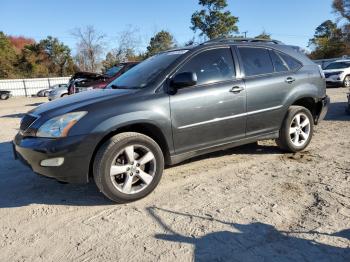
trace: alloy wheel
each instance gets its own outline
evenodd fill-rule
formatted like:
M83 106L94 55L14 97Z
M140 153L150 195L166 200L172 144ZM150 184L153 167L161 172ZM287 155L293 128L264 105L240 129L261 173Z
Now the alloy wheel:
M350 86L350 76L346 76L344 82L345 87L349 88Z
M113 184L116 189L125 194L135 194L140 192L147 188L152 181L156 172L156 160L154 155L150 149L142 145L129 145L119 152L114 159L111 166L110 171L110 176Z
M300 113L296 114L291 122L289 133L291 141L295 146L300 147L304 145L307 141L310 135L310 119L303 113Z

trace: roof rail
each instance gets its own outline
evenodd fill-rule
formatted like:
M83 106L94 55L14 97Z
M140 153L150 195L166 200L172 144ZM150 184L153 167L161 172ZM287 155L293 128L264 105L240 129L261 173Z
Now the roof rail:
M245 42L252 43L259 42L277 44L283 44L282 42L277 40L271 39L253 38L248 38L230 37L217 37L219 38L212 39L205 42L203 44L223 42Z

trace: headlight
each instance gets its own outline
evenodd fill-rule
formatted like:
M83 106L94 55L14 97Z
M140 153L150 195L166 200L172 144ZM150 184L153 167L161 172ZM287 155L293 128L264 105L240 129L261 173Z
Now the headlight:
M37 137L50 137L54 138L61 137L65 137L67 136L69 131L81 118L87 114L86 110L80 112L75 112L69 113L56 117L53 118L45 122L38 130L36 134Z

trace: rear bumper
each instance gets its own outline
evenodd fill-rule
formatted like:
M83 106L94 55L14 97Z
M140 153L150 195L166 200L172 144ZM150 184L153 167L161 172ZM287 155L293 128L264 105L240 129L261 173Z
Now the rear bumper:
M95 145L95 140L88 136L78 136L55 139L31 137L24 137L20 134L17 134L13 142L13 146L15 158L17 158L27 165L36 173L48 177L57 179L59 181L71 183L87 183L89 179L89 164L92 157ZM49 167L41 165L41 161L47 159L56 158L59 157L63 157L64 161L62 165Z
M324 119L328 111L330 102L330 99L328 95L327 95L319 101L319 112L315 122L318 123Z

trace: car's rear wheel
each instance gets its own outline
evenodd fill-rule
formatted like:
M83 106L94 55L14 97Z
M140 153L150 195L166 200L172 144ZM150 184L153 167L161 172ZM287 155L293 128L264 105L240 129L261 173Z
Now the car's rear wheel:
M349 75L345 77L343 85L345 87L350 88L350 75Z
M164 167L164 158L161 150L157 143L149 137L139 133L129 132L118 134L107 141L102 146L98 151L94 161L93 174L96 185L103 194L110 199L118 203L124 203L134 201L143 198L153 191L160 181Z
M313 117L309 110L304 107L300 106L291 106L288 111L280 130L279 137L276 141L281 149L290 152L298 152L304 150L309 144L311 140L313 134L314 122Z

